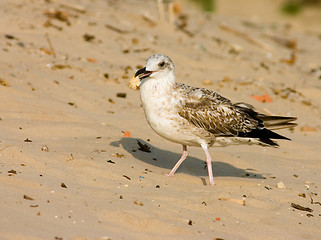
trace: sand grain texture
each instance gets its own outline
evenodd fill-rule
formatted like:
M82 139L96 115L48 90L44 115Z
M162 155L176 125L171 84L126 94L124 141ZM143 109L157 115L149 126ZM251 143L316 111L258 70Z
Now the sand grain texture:
M262 11L261 18L252 18L241 12L237 17L229 6L222 4L216 15L207 15L182 1L182 13L187 16L187 25L180 29L158 21L155 1L67 1L44 1L29 1L15 0L0 2L0 194L0 239L24 239L193 239L320 239L321 189L320 138L321 94L320 65L321 33L309 16L291 21L278 15L272 20ZM196 86L214 89L235 102L243 101L252 104L261 112L298 117L299 128L279 131L293 140L281 141L278 149L253 146L234 146L226 148L211 148L214 164L215 187L208 186L203 151L197 148L189 148L190 155L172 179L164 176L180 157L182 147L158 137L146 123L139 98L139 92L128 89L128 82L137 69L145 64L145 59L156 52L169 55L175 63L177 81ZM297 41L297 49L282 45L271 36ZM291 203L314 209L311 213L292 208ZM273 102L261 102L252 97L267 94ZM149 146L151 153L140 151L136 140ZM260 17L257 4L253 8ZM262 1L267 7L270 1ZM291 60L293 52L296 58Z

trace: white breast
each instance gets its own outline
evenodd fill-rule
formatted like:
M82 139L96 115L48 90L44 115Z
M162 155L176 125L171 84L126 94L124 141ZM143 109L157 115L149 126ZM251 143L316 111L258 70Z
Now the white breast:
M142 83L140 87L141 97L146 118L149 124L153 130L161 136L171 141L182 144L189 145L199 146L200 142L204 141L192 131L190 123L186 120L179 116L178 111L178 107L180 103L180 99L179 92L176 92L174 88L171 84L163 84L153 79L148 79L148 81Z

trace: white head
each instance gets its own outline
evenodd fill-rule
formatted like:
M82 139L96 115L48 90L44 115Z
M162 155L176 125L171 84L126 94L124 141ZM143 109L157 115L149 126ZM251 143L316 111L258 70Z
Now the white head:
M167 56L160 54L155 54L157 55L153 55L147 59L145 67L137 71L135 75L136 79L137 77L141 80L149 78L158 79L156 80L168 79L168 78L172 81L174 81L174 65L170 58Z

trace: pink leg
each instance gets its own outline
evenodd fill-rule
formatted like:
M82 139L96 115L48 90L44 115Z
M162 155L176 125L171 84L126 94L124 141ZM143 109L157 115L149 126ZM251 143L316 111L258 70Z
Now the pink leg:
M203 149L205 152L206 156L206 160L208 172L210 185L213 185L214 187L214 181L212 169L212 162L210 154L209 154L207 145L204 144L203 146L203 144L201 145Z
M174 176L174 174L183 161L185 160L188 154L187 150L187 146L185 145L183 145L183 152L181 158L179 160L168 174L165 175L170 176L172 176L170 177Z

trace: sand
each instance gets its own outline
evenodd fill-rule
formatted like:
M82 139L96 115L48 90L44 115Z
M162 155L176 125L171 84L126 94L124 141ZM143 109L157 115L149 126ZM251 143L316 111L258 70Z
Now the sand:
M70 239L74 240L95 239L321 239L321 233L321 163L320 133L321 99L321 46L318 9L307 8L299 17L287 18L277 12L277 2L264 1L259 5L249 0L244 7L235 1L218 2L217 14L205 14L190 4L180 0L176 6L179 28L159 19L155 1L35 1L12 0L0 2L0 192L0 239ZM248 102L264 113L298 117L298 128L278 131L293 141L279 141L280 148L265 148L258 146L236 146L209 149L213 158L215 187L209 186L204 154L201 148L189 148L190 155L172 179L165 176L180 157L181 146L162 139L148 126L140 103L139 92L128 88L128 82L137 69L144 66L146 58L155 53L169 54L175 64L177 81L218 91L235 102ZM150 152L139 151L138 140L150 148Z

